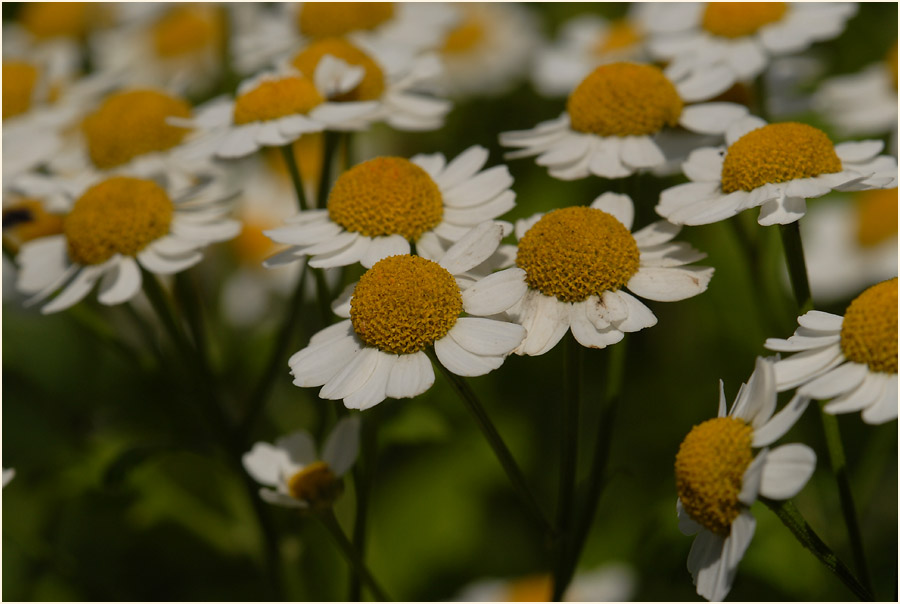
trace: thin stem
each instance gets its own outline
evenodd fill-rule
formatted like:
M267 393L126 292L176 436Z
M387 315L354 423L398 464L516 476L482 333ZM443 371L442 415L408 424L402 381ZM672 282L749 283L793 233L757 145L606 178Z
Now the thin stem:
M331 534L347 561L352 567L354 571L370 590L378 601L391 601L367 568L340 526L332 510L329 509L317 515L317 517Z
M308 273L310 269L304 267L294 291L288 303L285 316L278 331L278 337L272 349L267 363L245 407L245 414L240 424L238 433L245 438L250 432L253 425L263 409L274 385L277 374L284 369L282 365L284 356L296 329L301 312L302 300Z
M222 83L223 91L229 95L233 95L237 88L239 81L233 65L231 47L234 30L234 17L228 5L221 6L223 31L220 51L221 55L222 75Z
M578 425L582 352L582 347L569 332L566 336L563 373L563 402L561 406L561 422L559 487L556 520L556 526L559 537L557 544L556 561L554 573L553 601L561 601L567 585L565 578L568 554L571 547L573 538L571 525L574 513L574 498L578 445Z
M323 158L320 175L316 208L325 208L330 190L330 186L333 163L337 152L340 135L336 132L326 131L324 135L325 136Z
M327 326L332 323L333 315L330 302L331 296L324 274L324 269L320 268L314 268L310 267L307 269L312 271L315 281L320 314L324 325Z
M366 416L366 421L362 423L361 452L359 461L354 465L353 472L355 489L356 507L352 538L355 550L364 562L365 554L367 519L369 495L375 473L377 449L377 436L378 416L382 406L376 406L370 410ZM351 577L349 596L349 601L361 601L361 583L359 575L355 574Z
M799 222L795 222L785 225L780 225L779 229L781 236L790 279L794 296L798 306L800 315L804 314L815 307L814 305L810 289L799 226Z
M507 475L514 488L547 535L555 535L556 531L547 519L528 486L523 474L493 423L491 421L477 397L463 378L453 373L441 364L433 350L426 349L428 356L448 380L474 417L487 441Z
M288 170L297 198L299 208L302 212L308 210L309 206L293 148L293 143L289 143L280 147L284 161Z
M855 506L850 484L846 460L837 417L825 412L823 405L820 409L820 414L831 466L837 482L841 507L848 533L856 569L861 581L869 591L874 593L866 560Z
M775 501L764 498L760 498L779 518L805 548L806 548L843 582L861 601L874 601L873 594L857 580L850 570L845 565L811 528L791 501Z

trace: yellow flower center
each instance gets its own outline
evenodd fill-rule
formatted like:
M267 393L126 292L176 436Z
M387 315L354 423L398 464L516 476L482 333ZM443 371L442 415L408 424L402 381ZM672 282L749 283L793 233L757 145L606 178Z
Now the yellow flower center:
M681 114L683 103L674 86L663 74L661 70L653 66L628 63L612 63L598 67L579 84L568 98L567 109L573 130L605 136L649 135L658 132L666 125L675 126Z
M786 182L791 180L811 177L841 171L842 164L835 151L834 146L824 132L806 124L789 122L767 125L747 133L729 147L723 163L722 173L722 191L727 194L738 190L751 191L765 184Z
M128 162L136 157L147 153L167 150L179 144L190 130L166 124L167 117L190 117L191 112L190 105L182 100L153 90L135 90L109 95L97 111L87 117L82 125L92 163L99 169L108 169Z
M729 535L732 523L740 512L739 494L742 488L743 476L753 459L751 446L753 433L752 427L741 419L722 417L706 421L694 427L682 443L676 456L675 471L677 492L683 506L691 518L715 534L725 537Z
M150 243L168 233L173 214L173 204L164 190L153 181L126 177L113 177L93 186L80 197L64 220L64 231L67 239L69 256L72 262L84 265L101 264L116 254L134 256Z
M898 84L898 45L896 41L886 54L885 61L886 67L892 80L897 88Z
M898 279L895 278L870 287L852 301L845 314L842 326L840 344L845 357L850 361L868 365L869 369L874 372L897 374L898 370Z
M381 69L372 58L349 42L341 38L327 38L312 43L294 57L292 61L293 66L309 78L313 79L318 62L326 55L331 55L342 60L351 65L364 67L365 72L363 78L355 88L331 99L335 101L366 101L380 98L384 90L384 76Z
M578 302L607 291L614 291L625 285L638 270L640 255L637 244L628 230L619 220L602 210L577 206L550 211L527 231L519 243L516 265L526 271L526 282L531 288L565 302Z
M395 157L378 157L353 167L338 178L329 195L328 210L331 220L352 232L358 232L367 237L373 237L399 234L412 242L416 241L421 235L439 224L443 215L443 198L437 185L424 170L407 159Z
M510 582L506 588L505 601L514 602L547 602L551 601L552 593L552 577L548 574L535 575L527 576Z
M237 257L243 262L252 266L261 266L262 261L269 257L278 247L264 234L265 230L278 226L273 222L260 219L244 219L241 231L230 243Z
M153 45L159 57L168 58L184 55L210 48L219 41L221 34L221 13L217 10L208 10L202 7L192 6L181 6L172 10L158 21L152 28Z
M79 38L84 36L92 24L92 13L95 9L94 3L82 2L28 2L23 4L21 16L21 22L24 28L37 38L44 39L59 37Z
M462 23L448 33L441 48L441 52L448 54L463 53L471 50L481 43L485 36L484 23L473 14L470 14Z
M339 36L358 30L371 30L394 17L394 8L393 3L387 2L303 2L297 15L299 31L303 34L315 38Z
M257 87L242 94L235 100L233 122L238 125L258 121L272 120L291 115L307 113L324 101L311 79L300 76L292 76L279 79L262 81Z
M408 354L420 351L446 335L456 322L462 310L461 292L453 276L436 262L418 256L398 255L380 260L360 278L352 297L350 314L353 327L360 339L382 351L397 354Z
M779 21L787 10L787 3L781 2L709 2L703 15L702 27L713 35L730 38L736 38L753 34L762 27L770 23Z
M874 247L890 239L896 239L898 234L897 224L898 220L898 189L875 189L858 193L855 198L858 218L856 237L859 244L864 247Z
M32 97L38 74L37 68L27 63L16 61L4 61L2 65L2 118L4 119L27 112L31 105Z
M290 477L287 483L289 493L295 499L307 502L313 510L322 510L331 506L343 492L343 481L335 475L326 462L317 461L310 464Z
M2 216L2 226L4 243L8 245L15 251L25 242L41 237L63 233L63 220L61 216L46 212L41 201L37 199L25 198L3 209Z
M594 45L593 51L595 55L601 56L608 53L628 48L641 42L642 38L641 32L627 19L620 19L611 23L609 27L605 33Z

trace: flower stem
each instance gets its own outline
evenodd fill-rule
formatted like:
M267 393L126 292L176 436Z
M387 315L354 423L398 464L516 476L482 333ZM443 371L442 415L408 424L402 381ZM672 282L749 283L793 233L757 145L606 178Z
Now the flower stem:
M316 208L325 208L330 190L331 177L333 164L339 145L340 134L332 131L325 131L324 148L317 197Z
M376 466L378 417L382 406L375 406L366 415L366 421L362 423L361 452L360 458L354 466L353 471L356 503L356 507L352 538L354 547L361 559L365 561L365 549L369 492L372 486ZM361 583L359 575L354 574L351 579L348 601L361 601Z
M825 412L823 406L819 408L831 466L837 482L841 507L847 528L855 566L861 582L869 591L874 593L863 547L861 533L850 484L847 466L837 417Z
M310 209L305 193L302 180L297 163L293 147L293 143L289 143L280 147L285 164L289 173L297 197L298 205L301 211L305 211Z
M325 511L316 515L335 540L345 558L359 577L367 586L378 601L392 601L386 595L364 563L340 526L332 510L330 508Z
M760 500L772 510L803 546L809 550L830 570L862 601L874 601L873 595L866 587L861 584L847 567L819 537L805 520L791 501L776 501L761 497Z
M556 531L547 519L528 486L523 474L477 397L463 378L450 371L440 363L432 349L426 349L428 356L448 380L474 417L487 441L493 450L496 457L505 471L514 488L547 535L554 536Z
M792 289L801 315L813 309L814 305L809 284L798 221L779 227Z
M561 405L560 474L556 520L556 526L559 538L557 542L556 563L554 571L553 601L561 601L568 582L565 578L569 554L573 540L572 527L578 446L578 419L579 413L582 348L570 332L566 336L564 352L563 383L563 404Z

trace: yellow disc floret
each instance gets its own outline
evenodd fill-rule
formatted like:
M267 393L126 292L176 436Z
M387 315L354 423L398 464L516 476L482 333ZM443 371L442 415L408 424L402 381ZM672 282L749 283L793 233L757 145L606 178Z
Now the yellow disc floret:
M28 63L16 61L4 61L2 65L2 119L28 112L31 105L34 90L37 80L38 72L36 68Z
M616 218L602 210L583 207L570 207L552 211L544 216L526 232L519 243L516 265L526 271L526 282L531 288L565 302L577 302L606 291L614 291L625 285L638 270L640 255L637 244L627 228Z
M343 481L337 477L327 463L321 461L317 461L310 464L290 477L287 484L290 495L295 499L306 502L314 510L322 510L330 507L343 492Z
M857 218L858 216L856 236L857 242L864 247L874 247L886 241L897 238L898 232L898 188L892 189L875 189L858 193L856 196Z
M787 9L787 3L781 2L708 2L701 26L712 35L730 38L736 38L756 33L763 26L781 20Z
M898 369L898 279L895 278L870 287L852 301L845 314L842 326L840 344L844 355L849 361L868 365L870 371L897 375Z
M743 483L743 476L753 459L751 446L753 433L752 427L742 420L729 417L710 419L693 428L682 443L676 456L675 471L677 492L684 509L692 519L714 533L723 537L729 536L732 523L740 512L740 503L738 499Z
M604 34L594 45L593 50L595 54L601 56L613 52L629 48L640 43L642 39L642 35L632 22L626 19L620 19L611 23L609 27Z
M22 244L33 239L63 233L63 220L61 216L47 212L39 199L25 198L17 201L2 210L2 222L3 242L15 252Z
M338 178L329 195L328 210L331 220L352 232L358 232L367 237L401 235L413 243L425 232L439 224L443 215L443 199L438 187L426 171L407 159L396 157L378 157L353 167Z
M446 335L456 322L462 310L462 296L454 277L436 262L417 256L399 255L380 260L360 278L352 297L350 315L354 330L362 341L385 352L396 354L409 354L420 351Z
M302 34L315 38L339 36L358 30L371 30L394 17L394 8L393 3L387 2L304 2L300 7L297 17L299 30Z
M173 213L173 204L164 190L153 181L126 177L114 177L93 186L80 197L64 220L64 232L67 238L69 258L75 263L86 265L101 264L117 253L127 256L135 256L150 243L168 233Z
M578 85L568 98L567 109L573 130L605 136L641 136L658 132L665 126L676 126L682 111L683 103L674 86L656 66L628 63L610 63L597 68Z
M894 83L896 89L898 85L898 45L896 40L885 56L885 64L891 79Z
M365 72L363 78L358 85L351 90L332 98L333 101L366 101L380 98L384 90L384 76L382 70L371 57L349 42L341 38L327 38L312 43L294 57L292 61L293 66L309 78L313 78L319 62L325 55L331 55L351 65L364 67Z
M484 23L473 14L461 22L458 26L448 33L441 48L441 52L449 54L461 53L469 51L476 47L485 37Z
M510 582L506 588L505 598L500 599L503 601L516 602L548 602L552 601L553 589L553 580L551 574L538 574L524 577Z
M722 192L729 193L739 190L751 191L763 185L778 183L842 171L842 164L835 151L834 146L825 133L807 124L790 122L767 125L745 134L728 148L722 167Z
M24 28L37 38L47 39L57 37L81 38L85 35L92 24L92 13L95 9L95 3L81 2L27 2L22 4L21 22Z
M152 28L152 35L155 51L160 57L167 58L180 56L211 48L219 41L221 33L220 13L216 10L211 10L198 6L179 6L160 19Z
M242 94L235 100L233 122L238 125L256 121L272 120L291 115L307 113L324 101L311 79L300 76L292 76L279 79L264 80L257 87Z
M124 164L143 154L167 150L179 144L187 133L188 129L169 125L165 120L170 117L188 118L191 113L190 105L184 101L153 90L134 90L109 95L98 110L85 119L82 125L92 163L99 169L107 169Z

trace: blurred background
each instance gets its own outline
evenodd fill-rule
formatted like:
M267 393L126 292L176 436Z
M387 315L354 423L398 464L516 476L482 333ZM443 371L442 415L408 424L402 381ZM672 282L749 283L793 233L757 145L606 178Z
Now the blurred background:
M111 329L133 344L142 340L123 308L102 308L92 299L66 312L46 317L21 305L8 264L4 262L2 334L3 466L17 471L2 497L2 597L7 600L269 600L278 596L264 568L264 551L256 518L240 477L215 451L205 423L195 412L182 373L156 366L146 351L128 354L97 334ZM707 253L716 273L706 294L679 303L649 305L660 320L654 328L627 335L624 389L610 433L609 477L578 569L581 576L606 568L610 598L642 600L699 600L685 566L692 539L677 531L673 457L691 427L716 414L718 382L722 378L729 403L750 373L767 337L787 337L795 330L797 310L786 284L777 232L758 229L767 286L760 292L728 222L684 229L681 237ZM392 597L405 600L454 600L475 581L531 578L550 568L546 546L474 422L447 382L439 374L434 387L415 400L388 400L364 414L378 429L368 516L367 563ZM546 512L552 512L556 495L563 346L539 357L510 357L496 373L470 380L528 478ZM565 99L542 97L525 77L497 96L457 98L444 128L427 134L399 133L382 126L360 136L354 149L360 159L386 150L400 156L439 151L452 158L475 143L490 149L489 166L504 162L497 134L529 127L560 114ZM871 427L852 414L839 417L868 560L880 600L897 598L897 423ZM204 291L214 369L232 406L245 399L264 366L286 298L275 293L264 315L229 320L228 304L222 301L229 282L253 243L248 237L239 243L217 245L189 275ZM795 540L768 508L756 504L757 530L728 599L735 600L851 600L853 595ZM286 599L346 600L348 568L323 527L284 508L265 509L278 537ZM841 37L815 45L810 53L823 68L802 95L827 76L854 72L884 57L897 38L897 4L863 3ZM820 460L814 477L794 501L814 529L848 564L852 559L816 410L810 409L784 440L813 446ZM508 161L518 205L505 219L513 220L561 206L587 204L605 190L623 190L621 184L594 177L572 182L556 181L530 159ZM316 390L293 387L285 364L263 415L246 444L305 428L321 437L333 424L337 402L318 400ZM599 407L608 350L585 350L581 466L586 469L600 428ZM585 13L617 18L629 9L624 3L537 3L522 5L545 40L552 41L566 20ZM659 191L681 180L647 177L639 180L636 229L652 221ZM355 513L352 481L335 511L346 527ZM842 139L822 116L806 108L797 117ZM856 292L839 296L818 307L841 315ZM317 327L315 318L293 336L291 351L302 347ZM16 20L21 3L3 3L3 26ZM165 348L164 333L151 334ZM100 319L102 330L86 327Z

